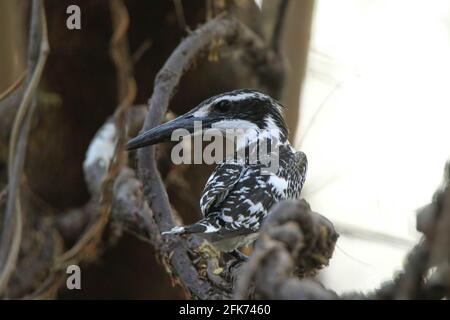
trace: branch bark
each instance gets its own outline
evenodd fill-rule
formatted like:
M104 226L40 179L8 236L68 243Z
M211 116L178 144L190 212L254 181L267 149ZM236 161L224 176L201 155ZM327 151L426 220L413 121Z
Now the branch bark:
M249 261L239 271L235 287L234 298L239 299L255 298L264 299L328 299L337 297L336 293L324 289L319 283L309 279L300 280L299 277L311 276L322 267L327 265L332 255L338 236L331 222L324 217L312 211L307 202L303 200L299 201L282 201L274 207L264 223L258 241Z

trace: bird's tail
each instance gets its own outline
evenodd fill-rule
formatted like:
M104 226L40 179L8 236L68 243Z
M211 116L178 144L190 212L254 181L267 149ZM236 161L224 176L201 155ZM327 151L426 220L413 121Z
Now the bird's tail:
M162 232L162 235L170 235L168 234L175 235L179 235L196 233L200 233L204 232L207 228L208 227L201 223L198 222L191 225L185 226L180 226L174 227L168 231Z

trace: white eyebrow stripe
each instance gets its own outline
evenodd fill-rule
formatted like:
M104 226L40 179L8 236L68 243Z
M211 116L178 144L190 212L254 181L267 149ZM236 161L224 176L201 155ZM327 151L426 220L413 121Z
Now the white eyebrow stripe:
M236 101L243 100L248 98L255 97L264 98L264 95L260 93L254 92L250 92L252 93L241 93L234 95L227 95L221 96L216 99L215 99L210 103L212 104L225 100L232 101Z
M203 117L207 115L211 106L219 102L224 100L232 102L244 100L250 98L270 99L269 98L269 97L264 94L257 92L244 92L246 93L233 94L223 95L216 98L206 105L205 105L195 112L193 114L194 117ZM280 109L280 108L277 104L277 108Z

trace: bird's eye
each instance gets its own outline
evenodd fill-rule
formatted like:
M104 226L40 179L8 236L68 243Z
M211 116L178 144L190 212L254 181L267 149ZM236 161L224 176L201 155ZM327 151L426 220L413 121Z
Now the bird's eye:
M221 112L225 112L228 111L229 107L229 105L228 101L222 100L224 101L219 101L219 102L215 104L215 108L219 111Z

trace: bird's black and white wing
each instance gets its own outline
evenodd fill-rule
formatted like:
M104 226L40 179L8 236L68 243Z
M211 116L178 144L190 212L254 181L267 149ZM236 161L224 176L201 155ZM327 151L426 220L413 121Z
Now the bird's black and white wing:
M246 166L245 165L233 162L224 162L216 167L206 184L204 188L202 196L200 200L200 207L202 212L205 217L216 208L220 207L221 202L226 198L230 191L234 188L236 184L242 177L246 170Z
M203 233L209 233L218 231L222 228L221 224L223 223L222 219L220 218L223 205L226 200L235 189L236 186L240 181L245 173L248 169L246 165L238 162L228 161L217 166L206 183L200 201L201 212L205 217L198 222L188 226L175 227L170 230L162 233L166 234Z
M294 157L295 157L295 161L294 161L297 167L297 170L292 170L293 173L292 176L294 183L297 181L297 184L294 189L296 193L295 194L292 198L298 198L300 197L300 193L302 189L305 182L308 168L308 161L306 155L301 151L296 151Z

